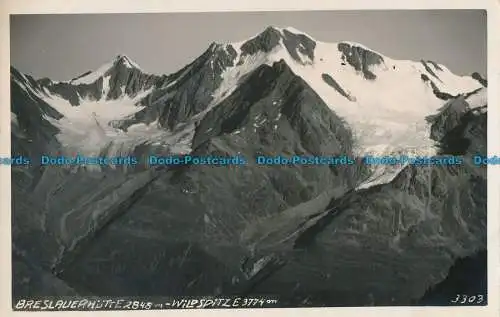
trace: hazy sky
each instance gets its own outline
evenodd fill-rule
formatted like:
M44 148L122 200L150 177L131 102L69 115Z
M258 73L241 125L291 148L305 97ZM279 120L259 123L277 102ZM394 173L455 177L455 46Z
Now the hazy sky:
M68 80L88 70L95 69L119 54L126 54L148 72L161 74L174 72L201 54L211 42L240 41L255 35L270 25L282 27L291 26L303 31L320 41L335 42L347 40L361 43L392 58L417 60L428 59L441 63L457 74L469 74L476 71L486 75L486 12L479 10L459 10L399 11L333 11L192 13L114 14L44 15L11 15L11 64L23 72L39 77L48 77L54 80Z

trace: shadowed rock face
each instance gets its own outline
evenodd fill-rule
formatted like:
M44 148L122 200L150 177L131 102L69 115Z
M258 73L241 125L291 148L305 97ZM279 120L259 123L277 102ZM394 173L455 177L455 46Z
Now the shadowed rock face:
M275 48L282 43L292 58L299 63L305 63L299 55L299 53L307 57L310 61L314 61L314 50L316 46L316 42L303 34L295 34L286 29L280 30L269 26L265 31L254 38L248 41L241 46L242 54L239 64L243 63L245 56L255 54L259 52L269 53Z
M58 95L67 100L74 106L79 106L81 102L80 97L87 98L91 100L99 100L105 96L102 95L103 83L103 79L99 78L98 80L90 84L83 84L76 86L69 83L62 82L53 84L47 87L50 92L56 95Z
M485 143L481 141L481 136L486 134L486 111L484 111L487 105L482 105L477 108L472 109L466 99L480 92L481 88L464 96L457 97L447 102L440 110L438 114L428 117L427 120L431 125L431 130L430 137L444 147L444 153L449 153L455 155L464 155L466 149L476 149L478 153L485 153ZM476 139L480 142L471 142Z
M455 127L460 124L460 121L464 114L470 109L468 104L463 96L453 99L446 103L438 114L427 118L428 121L431 122L431 133L430 135L432 139L437 141L441 141L444 136Z
M314 51L316 46L316 42L303 34L296 34L289 31L285 29L283 32L284 34L283 39L283 43L287 50L294 60L301 62L301 58L298 56L297 51L304 55L308 57L310 61L314 61Z
M488 85L487 80L481 76L478 72L474 72L471 76L478 81L485 87L489 86Z
M46 117L55 119L59 119L63 116L40 98L36 94L25 88L27 84L40 94L41 88L31 76L22 76L16 69L11 67L11 111L16 117L16 121L12 126L11 141L13 155L23 155L31 157L35 163L42 153L51 152L59 147L58 143L55 136L60 130L50 123Z
M487 298L480 299L478 295L484 296L484 290L487 289L487 254L486 250L482 250L471 256L459 259L451 268L445 280L428 290L422 299L417 303L421 305L432 306L440 306L444 303L454 301L459 293L460 295L459 302L454 305L460 306L467 305L478 305L475 303L460 303L463 299L464 294L468 299L474 296L476 302L481 301L480 305L487 305Z
M15 279L13 287L15 296L38 295L152 295L280 295L280 306L409 305L418 301L427 290L443 280L456 260L486 250L486 168L473 166L470 161L472 155L486 152L486 109L469 109L467 95L453 98L435 116L429 117L432 127L430 136L440 145L440 155L462 155L466 163L461 166L408 166L390 183L358 191L353 189L369 174L364 164L271 166L255 164L258 155L353 156L353 137L348 124L329 109L318 95L282 61L260 67L243 78L236 89L214 108L210 106L224 70L236 64L234 47L213 44L202 56L176 73L168 76L148 76L117 63L110 74L110 98L125 94L133 95L149 86L156 89L139 103L148 107L139 113L115 124L125 129L134 123L158 120L162 126L170 129L207 110L196 126L191 154L195 156L244 156L249 160L246 166L218 166L196 165L154 168L139 167L130 171L104 169L100 172L50 167L12 170L14 270ZM46 117L60 118L60 114L22 86L25 82L38 92L58 90L70 100L85 90L88 98L102 98L102 79L86 87L24 77L11 68L12 111L19 122L13 125L12 148L17 154L34 155L59 150L53 134L59 132ZM270 30L246 46L247 52L271 50L279 34L285 46L313 59L312 44L305 36ZM350 65L372 79L369 67L383 63L381 56L357 47L339 46ZM348 99L348 95L331 76L324 74L323 80ZM152 149L143 143L136 151L149 154ZM434 84L424 74L422 80Z
M60 82L54 83L50 80L44 79L39 80L38 84L54 94L58 95L67 100L74 106L79 106L81 102L81 98L89 100L105 100L116 99L123 96L134 97L140 92L147 90L155 86L161 81L162 77L159 76L146 74L137 68L128 66L129 61L127 57L119 55L115 59L111 68L95 81L88 84L74 84L77 79L83 78L91 73L91 71L86 72L68 82ZM103 91L105 79L109 88L107 92Z
M435 62L430 60L428 60L427 63L429 63L433 65L437 70L442 71L444 70Z
M357 71L361 71L366 79L373 80L377 77L373 72L371 72L370 67L382 64L384 61L382 57L374 52L365 49L358 46L352 45L348 43L338 43L338 50L343 53L342 59L346 61Z
M241 46L242 55L243 57L247 55L253 55L259 52L263 52L267 53L273 50L280 42L282 35L280 31L272 27L268 27L266 30L254 38L248 41Z
M423 296L427 289L444 279L456 259L486 249L486 168L474 166L471 161L471 156L480 153L486 154L486 113L474 114L467 112L459 115L462 123L455 127L449 126L441 142L441 155L462 155L465 162L463 166L406 167L390 184L380 185L361 191L347 193L340 198L332 200L311 226L296 239L294 251L280 257L286 264L276 269L272 275L252 288L252 292L280 293L283 299L292 305L303 304L312 306L331 305L409 305Z
M308 200L314 198L328 187L342 192L356 181L358 167L296 166L273 167L256 165L251 159L257 155L310 155L351 153L350 132L311 89L282 62L271 66L263 66L257 70L231 95L220 105L207 114L200 123L195 134L193 156L243 155L250 160L248 166L222 167L192 165L163 173L137 202L126 211L126 215L115 221L84 249L73 255L76 259L59 268L62 272L61 277L75 285L81 285L93 293L122 294L133 292L145 294L194 294L213 293L217 288L228 293L243 289L250 283L240 269L240 261L251 256L249 240L241 236L241 232ZM110 275L118 277L112 267L117 260L121 263L120 275L121 283L111 282L107 288L100 290L94 286L96 281ZM168 283L149 283L157 273L172 277ZM141 230L141 239L128 238L132 223ZM91 259L105 257L108 264L100 263L98 269ZM130 249L142 260L132 261ZM112 241L127 240L120 248ZM108 258L110 247L114 249L114 259ZM147 266L154 261L156 270ZM140 248L142 243L147 243L149 248Z
M432 89L435 96L442 100L449 100L454 98L457 97L439 90L439 89L433 81L425 74L421 74L421 76L420 76L422 81L428 83ZM428 72L432 74L433 73L431 69L428 69ZM440 80L439 78L436 79Z

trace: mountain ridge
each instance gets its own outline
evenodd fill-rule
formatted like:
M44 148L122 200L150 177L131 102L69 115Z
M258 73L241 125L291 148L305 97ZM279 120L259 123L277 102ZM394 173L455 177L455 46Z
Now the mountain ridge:
M62 104L66 98L73 107L90 103L104 103L102 107L92 107L92 118L96 113L100 118L106 103L114 101L128 105L113 107L131 115L110 115L100 124L129 133L128 129L155 130L154 134L168 136L167 131L183 136L181 151L189 151L195 127L204 115L223 101L261 65L282 61L291 67L292 72L303 79L335 113L345 120L354 131L357 142L358 152L384 154L398 153L410 150L422 154L435 153L435 146L429 136L425 123L428 116L436 112L449 100L475 91L488 84L478 74L468 77L455 76L444 66L431 61L396 61L359 43L344 41L336 43L328 43L317 41L310 36L291 27L282 28L270 26L255 36L241 42L227 43L213 43L197 58L174 74L160 76L143 73L138 65L125 55L120 54L93 73L84 73L79 79L89 77L95 79L91 83L74 80L64 83L55 83L46 79L35 81L42 92L62 96L57 108L60 113L71 114L70 108ZM60 135L64 136L68 126L59 120L53 124L63 131ZM407 119L401 123L399 104L405 105ZM402 79L411 85L398 87L401 92L391 92ZM401 139L400 135L410 134L415 135L409 139ZM95 121L86 119L92 130ZM66 142L71 142L72 136L67 133ZM427 105L428 109L420 109L422 104ZM328 60L334 53L338 58ZM404 95L411 93L413 97L409 99ZM470 78L461 84L462 78ZM373 128L377 133L369 133ZM376 134L387 135L381 138ZM417 95L421 99L413 100ZM131 150L137 145L131 144ZM83 124L82 118L77 119Z

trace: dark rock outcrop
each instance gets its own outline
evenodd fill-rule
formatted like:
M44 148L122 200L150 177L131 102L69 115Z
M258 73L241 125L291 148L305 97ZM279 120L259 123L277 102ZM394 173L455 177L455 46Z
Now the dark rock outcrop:
M242 56L243 58L247 55L253 55L259 52L269 53L279 44L282 37L281 32L277 29L273 27L269 27L254 38L248 41L241 46Z
M37 95L43 93L41 88L31 76L27 75L23 75L11 66L11 113L15 115L16 119L12 127L12 155L23 155L32 158L32 161L37 161L42 153L46 153L51 152L59 147L58 143L55 136L59 131L47 118L58 119L62 118L62 114L53 108Z
M12 276L13 274L13 303L15 304L17 300L26 300L27 298L40 297L46 296L50 294L58 294L58 296L78 296L78 293L69 286L63 281L52 275L50 271L44 271L30 261L25 259L14 251L12 256L13 260L12 266L13 268Z
M431 124L431 132L430 136L441 148L443 153L448 153L454 155L464 155L466 149L474 149L479 153L486 153L485 143L481 141L482 136L486 135L487 105L481 105L473 107L467 101L469 97L481 92L481 88L463 96L459 96L447 102L440 110L438 114L427 117L427 121ZM479 139L479 142L474 141Z
M370 67L379 65L384 63L383 57L378 54L374 52L358 46L347 43L338 43L338 50L343 53L342 58L344 60L352 66L356 71L361 71L365 79L372 80L376 79L376 75L370 70Z
M440 90L434 82L425 74L421 74L420 77L423 82L428 83L431 87L435 96L442 100L449 100L454 98L457 96L454 96L448 93L440 91Z
M458 259L450 269L445 280L428 290L425 295L415 304L429 306L443 306L444 304L460 306L484 306L488 305L488 300L486 294L484 293L487 288L487 278L488 274L487 269L487 250L482 250L470 256Z
M440 141L447 133L460 124L460 121L464 114L470 109L468 104L463 96L459 97L448 102L441 108L439 113L435 115L427 117L427 121L431 123L431 132L430 136L433 140Z

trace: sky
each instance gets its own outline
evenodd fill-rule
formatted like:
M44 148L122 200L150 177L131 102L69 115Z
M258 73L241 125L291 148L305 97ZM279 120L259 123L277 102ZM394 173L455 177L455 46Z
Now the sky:
M57 81L69 80L89 70L96 69L119 54L126 54L145 71L154 74L168 74L176 71L203 53L211 42L235 42L249 38L261 32L268 26L286 27L291 26L308 34L317 40L328 42L351 41L358 42L391 58L415 60L433 60L448 67L453 72L460 75L467 75L476 71L485 76L487 68L486 10L394 10L364 11L231 12L209 13L152 13L104 14L11 15L11 65L36 78L47 77Z

